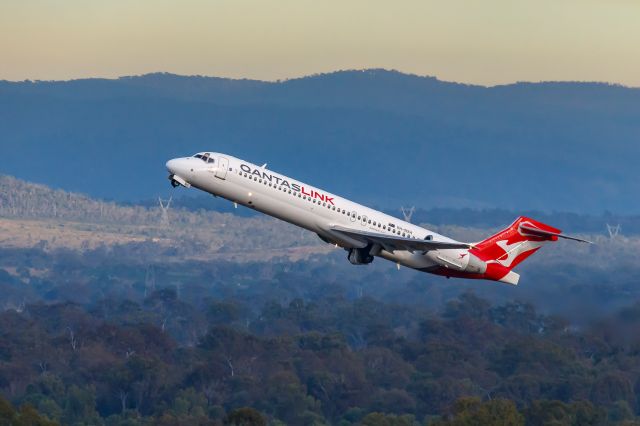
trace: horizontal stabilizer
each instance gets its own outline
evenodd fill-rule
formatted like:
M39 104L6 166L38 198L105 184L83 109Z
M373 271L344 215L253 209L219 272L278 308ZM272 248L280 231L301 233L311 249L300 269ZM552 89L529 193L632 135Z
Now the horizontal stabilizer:
M523 233L523 234L545 238L554 237L566 239L585 243L594 244L590 241L571 236L560 233L553 232L544 230L525 224L521 224L520 229Z

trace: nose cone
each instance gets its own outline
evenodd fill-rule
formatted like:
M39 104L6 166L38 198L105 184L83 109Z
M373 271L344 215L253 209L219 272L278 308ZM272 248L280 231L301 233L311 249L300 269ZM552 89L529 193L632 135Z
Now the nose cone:
M170 174L177 175L185 178L190 175L189 171L193 171L190 169L194 166L190 162L190 158L176 158L170 160L166 163L166 167Z
M169 160L166 164L166 167L170 174L169 178L173 187L182 186L188 188L191 186L189 180L191 177L191 173L188 172L194 170L189 167L193 167L190 163L190 158L177 158Z
M166 167L170 174L177 174L177 170L179 161L178 159L172 159L166 162Z

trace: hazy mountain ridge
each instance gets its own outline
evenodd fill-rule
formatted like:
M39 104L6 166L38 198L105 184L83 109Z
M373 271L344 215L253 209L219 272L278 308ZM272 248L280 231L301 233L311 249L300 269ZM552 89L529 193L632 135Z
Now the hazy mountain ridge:
M28 179L105 198L132 200L168 193L163 165L167 159L207 149L224 152L258 163L268 162L271 168L364 203L373 203L386 208L409 203L426 208L432 206L576 211L637 213L639 207L634 195L640 191L640 172L636 166L640 155L640 89L597 83L523 83L491 87L465 85L383 70L337 72L278 82L153 74L112 80L93 79L64 82L0 82L0 171Z
M605 102L614 95L617 102L620 95L631 100L640 93L640 89L601 82L522 82L492 86L484 86L444 81L432 76L421 76L382 69L338 71L273 82L247 79L236 79L206 76L186 76L168 73L153 73L136 76L126 76L115 79L101 78L78 79L65 81L25 81L19 82L0 80L0 89L8 93L39 94L43 93L62 98L77 98L108 99L144 95L159 97L229 103L264 102L269 104L331 106L384 106L391 109L398 106L395 102L389 103L389 96L403 100L424 101L424 96L463 96L464 102L489 95L501 99L517 98L521 96L553 96L555 100L573 101L565 97L599 96L589 101Z

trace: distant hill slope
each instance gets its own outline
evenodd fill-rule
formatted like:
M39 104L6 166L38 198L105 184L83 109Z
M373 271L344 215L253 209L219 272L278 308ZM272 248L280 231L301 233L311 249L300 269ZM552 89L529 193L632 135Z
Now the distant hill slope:
M271 168L360 201L390 208L409 203L422 207L494 207L513 210L554 210L598 213L607 210L623 213L638 213L640 186L640 89L593 83L523 83L489 88L443 82L433 78L380 70L338 72L273 83L258 81L156 74L112 80L92 79L63 82L0 82L0 171L53 186L117 200L134 200L170 193L163 164L167 159L203 150L221 151L258 163L268 162Z
M94 199L85 195L52 189L44 185L29 183L13 177L0 175L0 250L8 248L69 249L83 251L94 249L109 250L119 246L123 254L147 258L171 260L199 259L206 260L215 258L238 261L271 259L275 257L297 259L328 252L333 248L323 243L313 233L302 233L299 229L285 223L267 217L243 218L211 211L188 211L175 202L167 215L169 221L163 222L159 206L126 206ZM132 245L128 252L127 245Z

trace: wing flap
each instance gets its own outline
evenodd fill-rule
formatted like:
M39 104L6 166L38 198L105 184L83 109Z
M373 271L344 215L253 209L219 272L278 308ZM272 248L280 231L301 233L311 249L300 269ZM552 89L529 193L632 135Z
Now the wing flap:
M359 230L338 226L334 226L330 229L335 232L339 232L356 239L374 244L378 244L388 251L400 250L415 251L427 251L441 249L464 249L471 248L471 245L466 243L426 240L394 236L380 233Z

